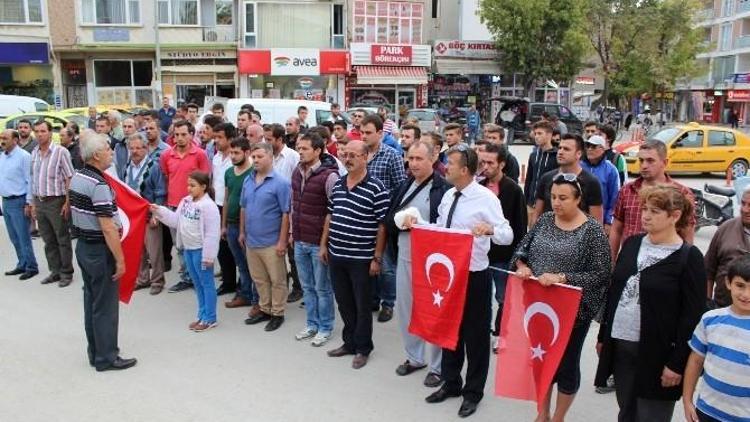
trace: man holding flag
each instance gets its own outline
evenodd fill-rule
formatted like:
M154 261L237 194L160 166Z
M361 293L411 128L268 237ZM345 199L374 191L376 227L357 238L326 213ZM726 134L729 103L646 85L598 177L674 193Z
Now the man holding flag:
M488 256L491 242L502 245L510 244L514 239L510 223L505 219L499 199L487 188L479 185L474 178L478 165L478 155L465 144L458 144L447 151L448 162L446 180L455 187L446 192L438 208L437 226L449 228L470 230L474 236L469 267L469 273L463 309L455 309L455 319L461 319L457 347L453 350L444 348L442 354L442 377L445 383L441 388L426 398L427 403L439 403L450 397L464 396L458 415L462 417L472 416L482 398L489 368L492 284L488 270L489 263ZM465 360L467 361L466 382L462 381L461 372ZM411 227L416 219L406 218L405 227ZM419 303L413 305L418 309Z
M85 328L88 345L88 356L90 365L95 367L97 371L118 370L130 368L136 364L136 359L124 359L119 356L118 339L119 298L118 282L125 273L125 258L120 241L120 232L122 224L112 190L102 173L112 164L113 154L107 136L100 134L92 134L81 143L81 155L86 164L83 169L75 173L71 180L69 193L73 233L77 235L76 256L81 271L84 284L84 312Z

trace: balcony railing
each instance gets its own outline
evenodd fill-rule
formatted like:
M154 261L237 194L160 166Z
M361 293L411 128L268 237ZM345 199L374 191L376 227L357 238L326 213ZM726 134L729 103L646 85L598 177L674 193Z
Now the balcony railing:
M711 19L714 17L714 12L713 8L709 8L696 12L695 17L696 22L700 22Z
M235 26L218 26L214 27L209 27L203 28L203 42L214 42L218 43L233 42L237 42L237 32Z
M741 48L750 47L750 34L746 35L742 35L736 39L735 44L735 48Z

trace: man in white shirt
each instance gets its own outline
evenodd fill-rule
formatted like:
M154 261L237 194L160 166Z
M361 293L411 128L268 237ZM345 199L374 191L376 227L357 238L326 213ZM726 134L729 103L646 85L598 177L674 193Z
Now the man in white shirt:
M234 125L230 123L219 123L212 127L213 143L215 152L211 160L212 164L212 185L214 192L214 199L219 209L220 216L225 202L225 172L233 166L230 155L230 142L236 136L236 131ZM217 289L217 295L232 294L236 293L237 289L237 268L230 248L225 237L222 237L219 244L218 261L220 266L222 277L222 282Z
M441 375L445 383L441 388L426 398L427 403L439 403L450 397L464 396L458 415L465 418L474 413L482 397L489 369L490 347L490 326L492 315L491 303L492 287L488 268L489 264L488 253L491 241L499 245L509 245L513 239L513 232L509 223L504 217L499 199L488 189L478 184L474 179L478 166L478 155L464 143L460 143L447 151L448 163L445 180L454 186L445 193L438 208L437 225L441 227L471 230L474 236L469 277L458 343L456 350L443 349ZM465 359L467 363L466 381L462 384L461 371Z
M273 152L273 169L288 180L291 180L291 176L294 170L297 166L299 162L299 154L294 150L288 147L284 141L285 131L284 127L278 124L271 124L264 129L264 139L272 146Z

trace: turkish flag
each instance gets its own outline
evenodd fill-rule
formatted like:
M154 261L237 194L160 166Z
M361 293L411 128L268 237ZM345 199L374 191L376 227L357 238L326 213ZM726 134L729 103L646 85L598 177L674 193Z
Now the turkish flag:
M149 203L128 186L119 180L103 172L104 177L114 192L115 200L118 207L118 212L122 225L121 243L125 260L125 273L119 283L119 293L120 301L127 304L131 300L139 270L144 246L145 232L148 220Z
M409 332L420 337L429 342L447 349L456 350L466 294L473 240L471 233L466 230L447 229L428 226L414 226L411 231L412 284L413 294L413 305L409 328Z
M548 392L569 340L575 321L581 298L581 288L563 285L542 286L537 280L523 280L512 274L508 277L501 325L496 370L496 395L525 400L536 400L538 409Z

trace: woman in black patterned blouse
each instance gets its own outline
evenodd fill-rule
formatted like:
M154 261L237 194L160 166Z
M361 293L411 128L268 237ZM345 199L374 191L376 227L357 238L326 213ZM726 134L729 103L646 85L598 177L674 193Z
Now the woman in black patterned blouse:
M583 192L576 175L563 173L554 177L551 189L552 212L544 213L519 245L511 262L511 268L515 266L517 274L524 278L535 277L545 286L562 283L582 288L582 298L571 336L553 381L557 384L558 394L552 421L563 421L580 386L580 362L581 350L592 319L601 308L610 277L610 255L606 236L600 223L579 209L579 205ZM550 405L552 388L536 420L541 422L550 420Z

